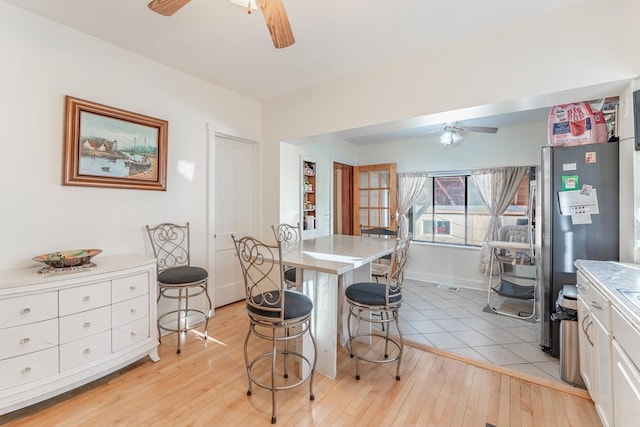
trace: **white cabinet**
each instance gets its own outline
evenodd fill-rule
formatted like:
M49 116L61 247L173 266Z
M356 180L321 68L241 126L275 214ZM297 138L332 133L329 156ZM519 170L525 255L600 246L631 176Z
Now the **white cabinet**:
M613 411L614 405L612 380L611 375L612 369L611 348L612 344L611 305L610 301L597 289L595 285L579 271L577 277L578 301L578 320L580 324L579 346L581 369L581 374L595 404L596 409L602 422L605 427L614 425L614 415Z
M156 266L154 259L143 255L123 255L97 258L93 269L73 272L38 274L38 268L0 272L0 379L0 415L41 401L80 386L126 366L148 355L152 360L157 361Z
M592 380L594 368L593 362L595 350L592 335L593 320L590 319L589 309L580 295L577 300L579 329L579 350L580 372L586 387L593 396L594 385Z
M640 419L640 344L639 340L640 334L640 327L634 325L618 310L614 308L612 317L615 336L613 343L613 382L615 397L615 415L616 425L620 427L637 426Z

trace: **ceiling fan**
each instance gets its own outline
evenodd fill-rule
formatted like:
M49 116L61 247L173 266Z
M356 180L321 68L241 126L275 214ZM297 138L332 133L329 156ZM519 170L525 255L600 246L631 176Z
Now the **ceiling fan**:
M445 145L451 145L460 142L463 138L462 133L471 132L492 133L496 133L499 129L495 127L469 126L456 126L456 123L451 123L445 125L443 129L444 133L440 136L440 142Z
M284 5L283 0L258 0L267 26L271 35L273 43L276 48L283 48L294 44L295 40ZM152 0L147 6L155 12L165 16L171 16L188 3L191 0ZM256 0L230 0L234 3L244 6L246 5L248 13L253 9L257 9Z

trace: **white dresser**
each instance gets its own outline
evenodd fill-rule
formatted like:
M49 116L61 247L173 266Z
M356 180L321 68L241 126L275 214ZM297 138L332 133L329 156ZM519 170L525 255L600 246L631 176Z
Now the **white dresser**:
M72 272L39 274L37 268L0 272L0 379L0 414L4 414L65 392L122 368L148 355L154 362L159 360L157 352L156 302L157 296L155 259L142 255L119 255L115 256L98 256L93 261L97 267Z

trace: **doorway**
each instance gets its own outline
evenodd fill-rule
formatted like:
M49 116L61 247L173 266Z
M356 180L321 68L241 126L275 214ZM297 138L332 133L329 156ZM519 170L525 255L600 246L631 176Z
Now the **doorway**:
M334 162L333 171L333 204L334 208L333 221L333 234L354 235L353 220L353 166L336 162Z
M397 175L395 162L386 164L366 165L354 167L353 174L353 197L354 203L353 210L355 234L360 235L360 226L371 227L383 227L397 230Z

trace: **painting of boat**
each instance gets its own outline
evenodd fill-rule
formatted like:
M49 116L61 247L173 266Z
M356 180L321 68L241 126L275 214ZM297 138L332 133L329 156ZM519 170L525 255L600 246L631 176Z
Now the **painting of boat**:
M125 167L129 167L129 175L134 175L138 174L143 173L149 170L152 164L151 159L147 155L143 155L136 157L136 140L134 137L133 149L133 153L130 159L124 161ZM146 137L145 140L145 153L147 149L146 145Z
M125 167L129 167L129 174L132 175L142 173L148 171L152 164L151 159L143 155L140 160L135 160L133 159L125 161Z

